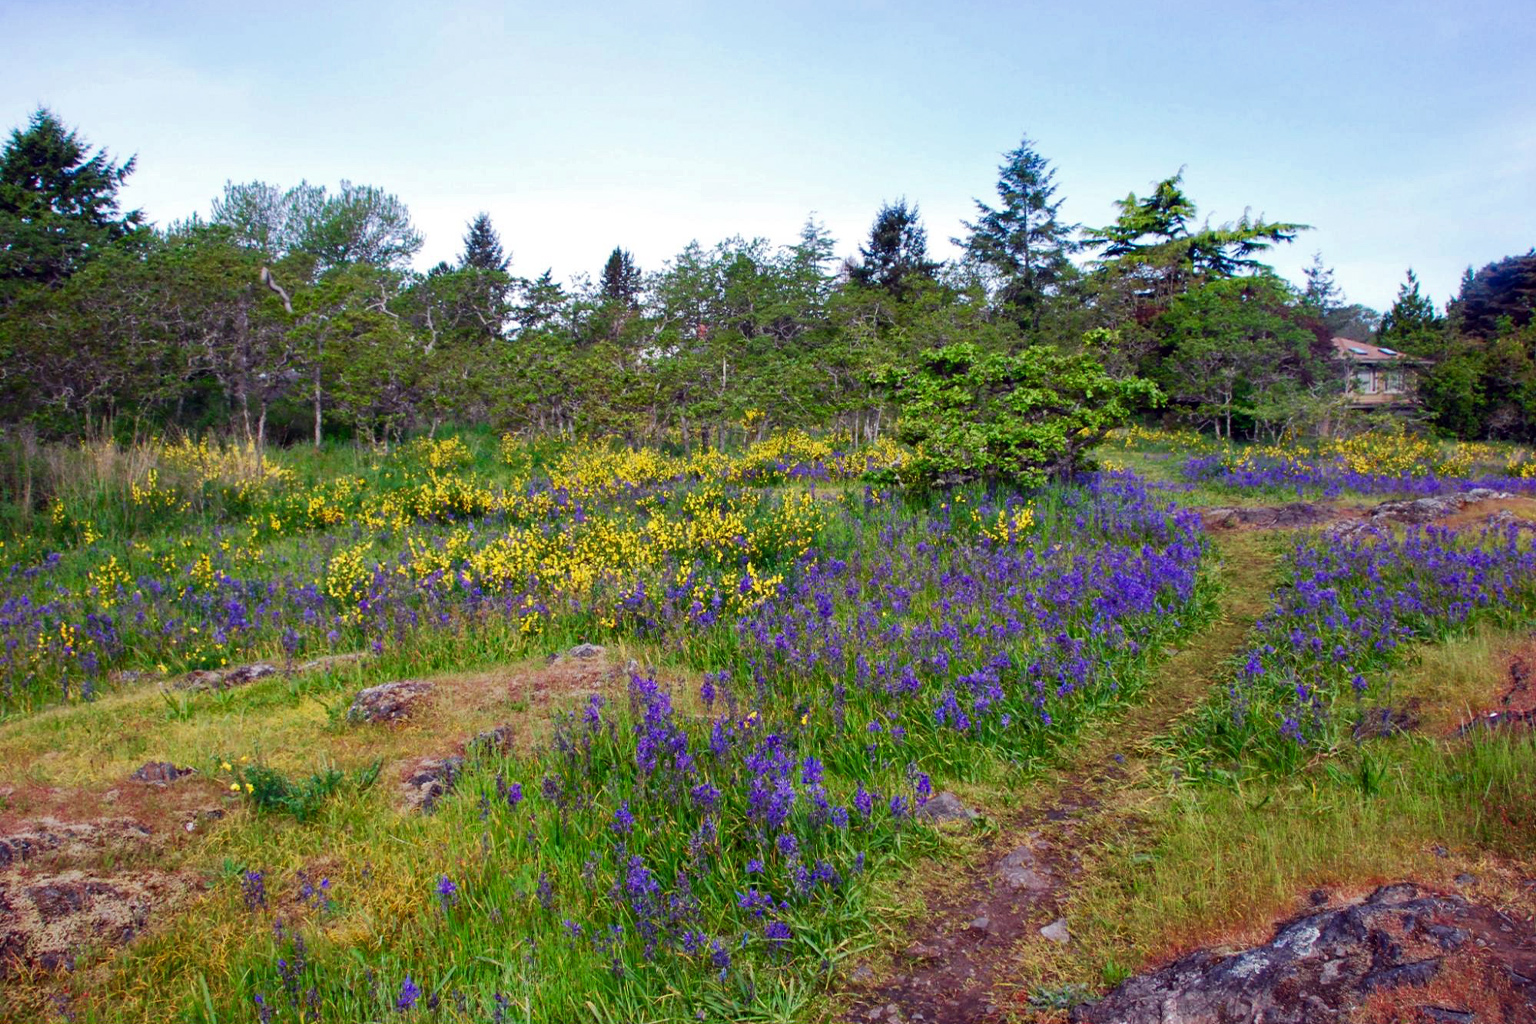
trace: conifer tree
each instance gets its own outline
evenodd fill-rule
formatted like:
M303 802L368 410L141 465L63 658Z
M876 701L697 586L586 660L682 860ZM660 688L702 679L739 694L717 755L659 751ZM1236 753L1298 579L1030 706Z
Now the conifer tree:
M883 203L872 225L868 242L860 248L861 261L850 268L850 274L859 284L882 289L898 297L907 292L917 279L933 279L939 265L928 258L925 229L921 226L918 204L909 205L903 197L894 203Z
M505 273L511 260L504 252L500 238L493 225L488 213L480 212L471 221L464 239L464 251L459 262L462 268Z
M0 157L0 304L5 304L24 284L58 285L114 242L138 228L143 220L141 211L120 213L117 192L136 167L133 157L121 164L114 163L103 149L91 153L86 141L46 107L34 111L25 129L13 129Z
M999 304L1022 310L1031 326L1038 326L1044 298L1072 271L1069 255L1076 247L1071 239L1075 227L1061 222L1059 212L1063 199L1056 196L1055 170L1034 148L1027 136L1000 164L997 191L1001 204L995 209L977 199L977 221L964 223L970 236L955 240L975 262L992 274L998 283Z
M619 303L632 308L637 305L642 285L641 272L634 262L632 254L620 247L616 247L605 264L601 279L601 293L605 300Z

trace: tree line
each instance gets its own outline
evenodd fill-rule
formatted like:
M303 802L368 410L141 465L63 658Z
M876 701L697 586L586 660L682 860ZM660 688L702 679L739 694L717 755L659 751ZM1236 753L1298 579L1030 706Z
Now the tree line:
M320 441L331 435L386 440L452 423L551 435L717 447L782 426L833 427L866 441L889 429L900 367L954 365L925 355L965 344L967 368L1008 366L1009 380L1040 379L1025 362L1065 358L1053 373L1075 379L1091 364L1115 380L1148 382L1123 392L1131 411L1166 416L1232 437L1274 437L1332 422L1340 413L1345 377L1330 338L1375 339L1426 360L1422 391L1427 419L1457 436L1527 437L1536 432L1536 381L1531 320L1536 254L1512 257L1469 275L1444 313L1422 295L1413 276L1385 316L1345 300L1319 256L1298 288L1263 262L1270 247L1293 241L1307 226L1247 215L1220 225L1200 218L1179 173L1116 202L1115 221L1099 228L1065 223L1056 171L1027 137L1002 159L995 191L958 230L958 260L933 259L918 205L901 198L881 205L855 258L839 261L827 230L811 218L791 245L734 236L709 247L695 242L659 267L645 270L619 245L594 277L521 276L489 215L468 222L459 258L420 272L411 267L423 241L399 197L372 185L229 183L204 214L158 228L119 206L118 193L136 164L116 161L43 108L12 132L0 158L0 422L63 437L104 422L131 429L230 430L257 443Z

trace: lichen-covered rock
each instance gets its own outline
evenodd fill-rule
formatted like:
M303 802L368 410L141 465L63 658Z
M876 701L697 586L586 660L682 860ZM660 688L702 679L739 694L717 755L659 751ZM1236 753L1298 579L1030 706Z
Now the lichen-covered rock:
M49 817L27 822L10 832L0 835L0 870L47 855L50 860L59 861L92 859L104 851L127 851L150 842L154 836L149 826L129 818L107 818L77 822L62 822Z
M402 783L408 808L427 814L432 813L441 798L451 792L466 759L457 755L440 758L427 758L420 761L407 771Z
M365 723L380 724L397 722L411 715L418 704L434 690L431 683L407 680L387 683L363 689L357 693L347 713L347 721L356 724Z
M1457 896L1429 894L1414 885L1405 883L1379 888L1360 903L1309 913L1280 926L1270 942L1230 955L1207 949L1188 954L1160 969L1129 979L1099 1002L1075 1007L1071 1019L1082 1024L1219 1024L1235 1021L1263 1021L1267 1024L1317 1024L1343 1020L1373 992L1425 984L1440 972L1444 959L1466 952L1504 957L1513 978L1526 977L1536 969L1536 948L1528 931L1520 935L1505 916Z
M477 734L464 744L464 750L467 756L481 753L504 754L510 752L515 744L515 731L512 725L503 724Z
M106 877L71 871L55 875L30 877L24 882L0 887L0 977L26 969L58 970L72 968L77 951L101 945L122 945L145 929L153 917L184 896L193 886L181 875L150 871Z
M1299 502L1278 506L1240 506L1207 508L1202 513L1202 522L1206 529L1234 529L1245 526L1260 529L1309 526L1331 519L1337 513L1324 506Z
M190 690L222 690L246 684L278 673L278 667L265 661L250 664L217 669L195 670L188 673L174 684L175 689Z

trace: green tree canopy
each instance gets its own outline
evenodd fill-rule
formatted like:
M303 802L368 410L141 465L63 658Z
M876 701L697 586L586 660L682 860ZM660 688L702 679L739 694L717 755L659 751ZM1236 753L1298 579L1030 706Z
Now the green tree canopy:
M926 232L921 223L918 206L902 198L893 203L883 204L872 224L868 241L860 249L860 261L849 269L851 279L864 286L880 288L894 296L901 296L919 280L933 280L939 265L928 258Z
M1420 283L1414 271L1409 268L1406 280L1400 287L1392 306L1382 317L1378 340L1381 344L1397 350L1423 356L1439 354L1445 342L1444 323L1431 299L1421 291Z
M460 261L461 268L500 273L504 273L509 269L510 257L504 252L501 240L487 213L481 212L473 218L464 237L464 249Z
M1161 400L1157 386L1139 378L1112 378L1092 356L1065 354L1045 346L1031 346L1015 353L987 352L967 341L919 353L913 365L886 368L878 377L900 408L899 436L919 449L912 468L920 483L939 487L974 480L1009 480L1026 487L1039 486L1051 478L1066 478L1082 466L1085 453L1104 440L1110 430L1127 422L1137 406Z
M1258 272L1266 267L1257 257L1276 243L1291 242L1307 225L1253 218L1245 211L1239 220L1213 227L1208 223L1195 227L1196 206L1182 189L1182 171L1156 184L1151 194L1142 199L1133 193L1115 203L1121 212L1113 225L1087 231L1087 246L1098 249L1100 266L1112 265L1143 280L1150 296L1162 301L1201 280Z
M29 285L57 286L114 242L138 228L143 220L141 211L120 212L117 192L136 167L134 158L115 164L104 150L90 151L86 141L52 112L41 107L31 115L26 128L13 129L0 157L0 307L15 297L19 288Z
M1058 215L1063 199L1058 197L1054 170L1026 136L1000 165L997 186L999 205L996 209L977 199L977 221L963 223L969 234L955 243L963 246L968 257L995 278L1000 305L1019 308L1032 327L1039 327L1044 298L1074 271L1069 257L1076 247L1071 238L1076 226L1064 224Z

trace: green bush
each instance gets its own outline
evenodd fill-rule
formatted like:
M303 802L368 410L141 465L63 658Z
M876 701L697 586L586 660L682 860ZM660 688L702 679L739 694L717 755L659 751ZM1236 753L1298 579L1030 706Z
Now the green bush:
M1039 487L1050 478L1065 479L1084 466L1084 456L1116 427L1126 424L1138 405L1161 403L1162 394L1153 383L1139 378L1114 378L1092 356L1064 354L1052 348L1033 346L1014 353L987 352L967 342L929 350L918 356L915 366L887 368L875 377L900 406L898 436L919 452L911 465L910 482L922 486L947 486L974 481L1009 481L1024 487Z

